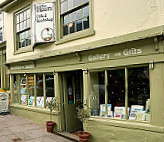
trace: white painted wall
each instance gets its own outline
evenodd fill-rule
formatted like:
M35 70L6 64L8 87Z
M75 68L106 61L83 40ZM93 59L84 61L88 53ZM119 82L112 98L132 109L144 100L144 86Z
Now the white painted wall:
M5 28L7 44L7 61L10 61L14 59L18 59L24 57L24 56L35 55L39 53L43 53L46 51L56 50L64 48L69 48L70 46L83 44L102 39L110 38L129 33L140 31L154 27L162 25L164 25L164 0L94 0L94 25L95 35L65 43L56 46L55 44L48 45L44 45L41 47L36 47L33 52L21 53L22 54L13 55L14 50L13 31L13 12L17 11L19 9L27 4L23 3L19 6L14 8L8 13L6 18L5 19L7 24L5 24ZM33 0L33 4L37 2L44 2L44 0Z

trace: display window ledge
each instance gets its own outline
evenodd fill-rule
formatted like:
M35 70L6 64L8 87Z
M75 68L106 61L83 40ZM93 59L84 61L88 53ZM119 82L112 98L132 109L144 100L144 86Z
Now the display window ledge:
M46 114L50 114L50 110L48 109L35 106L30 106L17 104L14 104L10 105L11 110L13 108L22 109L30 111L42 113ZM60 112L58 111L53 110L52 113L52 115L59 115Z
M93 116L89 118L87 123L91 122L89 121L99 122L103 125L107 125L115 127L118 127L130 129L137 129L147 131L162 133L164 133L164 127L161 127L153 125L148 122L142 121L136 121L120 119L114 119L99 117L93 117Z

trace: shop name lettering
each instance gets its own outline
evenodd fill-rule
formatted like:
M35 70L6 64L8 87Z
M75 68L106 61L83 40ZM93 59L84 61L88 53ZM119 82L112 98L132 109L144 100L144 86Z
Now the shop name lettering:
M34 68L34 66L32 65L26 65L24 66L15 66L10 68L10 70L15 70L28 69Z
M36 12L40 14L36 14L36 21L37 23L49 21L52 22L53 20L53 18L49 18L46 12L51 11L53 11L53 8L51 7L46 6L48 5L38 5L40 6L36 6Z
M130 49L126 49L121 52L118 52L114 53L114 56L123 56L121 55L126 56L137 55L142 54L142 49L132 48ZM106 59L110 59L111 55L110 53L106 54L101 54L89 55L88 58L89 61L101 60Z

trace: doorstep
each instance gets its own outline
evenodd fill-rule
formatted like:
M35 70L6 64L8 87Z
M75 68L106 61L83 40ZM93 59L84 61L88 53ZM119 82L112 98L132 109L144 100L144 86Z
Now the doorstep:
M77 134L73 133L63 132L58 132L54 131L53 133L68 139L74 141L75 142L79 142L79 138Z

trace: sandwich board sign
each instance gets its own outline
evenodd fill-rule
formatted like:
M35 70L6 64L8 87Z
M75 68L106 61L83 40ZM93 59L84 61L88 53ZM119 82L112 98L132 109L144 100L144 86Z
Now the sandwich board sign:
M1 92L0 95L0 113L5 112L9 112L8 105L9 107L9 94L4 92Z

